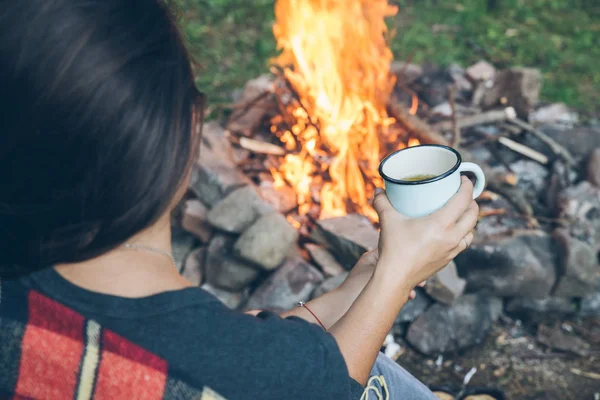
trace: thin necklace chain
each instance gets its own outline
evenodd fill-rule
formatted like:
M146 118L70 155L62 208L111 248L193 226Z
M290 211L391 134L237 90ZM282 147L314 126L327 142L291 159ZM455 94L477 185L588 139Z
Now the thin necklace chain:
M132 249L143 250L163 255L167 257L172 261L173 265L177 268L176 263L174 256L170 253L160 249L154 247L137 244L129 243L125 243L123 246L126 248Z

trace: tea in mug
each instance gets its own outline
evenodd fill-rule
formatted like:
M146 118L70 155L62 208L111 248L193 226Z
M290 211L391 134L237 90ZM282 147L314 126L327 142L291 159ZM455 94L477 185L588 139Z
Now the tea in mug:
M403 181L420 181L427 180L433 178L434 178L438 175L426 174L417 174L419 175L414 175L407 177L402 178Z

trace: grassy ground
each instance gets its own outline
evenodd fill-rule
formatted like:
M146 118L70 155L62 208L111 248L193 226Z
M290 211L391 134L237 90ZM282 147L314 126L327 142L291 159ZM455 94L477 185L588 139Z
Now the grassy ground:
M578 108L596 111L600 108L600 3L596 0L464 0L460 1L438 0L389 0L400 7L399 15L389 19L388 24L394 35L391 45L396 59L412 58L417 62L431 62L444 65L454 62L467 66L481 59L489 60L499 67L516 65L537 67L543 71L544 78L543 99L550 101L563 101ZM193 47L192 51L200 64L199 85L214 102L228 103L232 89L243 86L245 81L267 71L268 59L277 53L271 29L273 18L273 0L179 0L183 11L181 21Z

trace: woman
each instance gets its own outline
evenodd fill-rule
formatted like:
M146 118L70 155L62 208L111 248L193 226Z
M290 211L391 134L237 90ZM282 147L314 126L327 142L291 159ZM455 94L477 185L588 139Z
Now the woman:
M433 399L425 387L378 351L412 288L430 277L470 244L478 212L468 179L445 208L424 219L407 219L393 210L383 192L377 195L373 203L381 219L380 253L364 256L340 288L281 316L266 312L242 314L230 310L179 275L171 260L169 213L185 193L191 167L199 142L201 97L197 94L187 53L166 5L157 0L22 0L0 2L0 82L3 100L0 122L0 398L76 399L355 399L378 395L394 399ZM311 312L318 317L326 329L322 329Z

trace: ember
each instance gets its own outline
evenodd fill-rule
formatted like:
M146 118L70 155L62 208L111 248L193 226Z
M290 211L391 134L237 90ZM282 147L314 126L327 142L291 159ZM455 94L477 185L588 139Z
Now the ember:
M344 215L349 212L359 212L374 220L378 219L369 202L375 187L384 185L376 169L383 152L420 143L415 139L389 149L389 128L396 121L389 116L386 108L396 80L390 72L392 54L386 43L385 35L387 31L384 18L396 14L397 7L389 5L387 0L311 0L305 1L281 0L276 3L274 33L282 53L272 63L282 70L280 75L290 96L279 95L281 114L273 118L271 131L276 134L289 152L281 161L280 166L270 168L277 185L290 184L298 195L299 215L305 215L314 203L320 203L320 218Z

